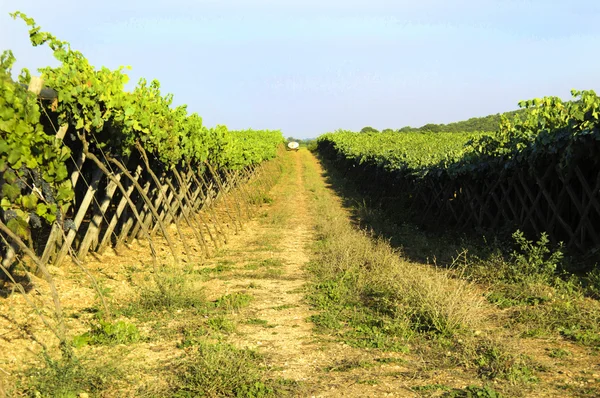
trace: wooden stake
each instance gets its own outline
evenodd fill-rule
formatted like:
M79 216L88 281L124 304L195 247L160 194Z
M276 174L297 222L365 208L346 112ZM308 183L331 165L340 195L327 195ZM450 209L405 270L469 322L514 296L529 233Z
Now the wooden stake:
M93 241L97 239L100 232L100 226L107 210L112 201L112 198L117 188L117 185L115 181L110 181L106 188L106 194L101 204L100 204L98 212L94 215L89 225L85 235L79 247L78 258L83 261L84 260ZM115 174L116 181L120 181L122 173Z
M85 195L78 209L74 219L75 229L71 229L69 230L61 248L54 262L56 266L59 266L69 252L69 248L72 244L75 238L87 211L93 199L103 174L101 169L97 168L95 169L92 178Z
M123 196L118 203L116 211L113 215L106 230L100 243L97 247L97 252L102 253L109 242L112 234L124 209L127 204L127 199ZM136 168L134 175L134 179L138 180L142 169L139 164ZM134 185L130 183L126 191L127 196L130 196L134 189Z

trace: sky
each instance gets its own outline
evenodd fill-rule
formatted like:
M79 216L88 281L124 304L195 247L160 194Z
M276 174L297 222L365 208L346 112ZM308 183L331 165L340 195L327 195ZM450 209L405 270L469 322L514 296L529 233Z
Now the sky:
M39 25L82 52L94 66L115 69L122 65L130 65L131 86L141 78L160 80L163 93L174 93L174 105L187 104L189 111L201 115L206 125L226 124L230 129L281 129L285 137L308 138L341 128L358 131L365 126L396 129L408 125L416 127L429 123L445 123L517 109L519 101L548 95L569 99L571 89L600 91L600 53L597 49L600 42L600 2L593 0L319 0L173 0L167 1L107 0L91 2L79 0L0 0L0 51L11 49L17 58L14 74L25 66L31 70L56 63L49 49L30 45L26 25L9 17L8 13L19 10L34 18Z

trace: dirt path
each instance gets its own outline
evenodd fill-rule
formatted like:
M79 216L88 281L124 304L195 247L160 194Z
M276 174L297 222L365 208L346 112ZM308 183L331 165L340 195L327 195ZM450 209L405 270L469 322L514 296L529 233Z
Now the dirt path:
M270 367L277 369L280 376L297 380L307 380L314 366L314 361L303 353L314 350L312 342L312 326L308 319L311 314L304 300L304 286L306 282L305 266L309 260L308 246L312 240L311 221L306 209L306 196L302 179L300 158L297 155L289 166L280 183L271 193L274 204L263 211L259 219L248 223L246 232L235 238L227 248L223 258L227 260L245 259L241 268L238 261L238 270L243 272L235 282L242 286L253 285L252 294L254 298L249 306L245 315L251 319L268 321L268 326L243 324L238 326L240 336L234 339L236 345L249 348L257 348L269 358Z
M313 326L309 318L312 314L305 300L305 286L308 277L305 268L309 260L309 245L313 242L312 220L307 210L307 196L303 179L302 154L292 153L284 165L284 170L280 183L269 193L273 203L263 208L258 218L246 224L244 232L231 238L229 243L215 261L232 265L232 269L228 273L221 275L221 282L211 281L211 289L215 297L220 296L225 288L228 292L248 292L254 299L238 318L237 335L230 340L237 346L256 349L267 356L269 368L273 370L276 376L306 383L315 377L315 370L320 367L323 354L319 351L312 330Z
M251 294L253 299L249 306L236 315L237 331L228 341L241 348L252 348L265 355L267 364L273 376L300 382L299 396L330 397L353 396L416 396L402 386L401 374L414 375L398 354L383 354L375 350L353 348L337 341L333 337L315 333L310 317L313 313L306 301L308 274L306 268L310 259L310 245L314 243L315 236L313 215L309 214L308 191L304 180L308 162L317 167L315 156L306 151L288 154L281 181L271 192L273 202L264 208L258 218L248 223L244 232L231 238L229 243L209 267L226 264L229 268L216 279L207 282L206 286L210 291L209 298L215 299L225 292Z

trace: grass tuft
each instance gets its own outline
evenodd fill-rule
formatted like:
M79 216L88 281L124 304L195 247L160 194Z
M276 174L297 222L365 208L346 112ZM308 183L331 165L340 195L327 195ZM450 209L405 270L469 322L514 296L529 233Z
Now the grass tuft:
M156 311L170 311L179 309L200 308L206 306L206 301L203 292L193 288L190 284L190 277L177 270L165 270L155 277L153 282L140 287L139 299L136 302L130 303L129 308L125 312L130 314L141 313L146 313Z
M202 396L213 397L222 396L245 397L272 397L285 396L295 388L295 383L268 379L263 376L264 371L261 358L255 351L238 349L230 345L221 343L213 344L204 342L198 344L196 349L189 352L178 361L176 372L176 376L171 396L176 397L197 397Z
M74 337L73 344L76 347L81 347L87 344L94 345L106 345L129 344L137 342L141 340L141 336L137 327L133 324L123 321L112 322L108 321L100 320L98 322L93 324L91 331Z
M499 392L495 391L492 387L488 386L478 387L480 386L469 386L463 389L454 389L441 396L447 398L502 398L503 396Z
M44 366L29 368L24 372L25 378L21 387L27 396L37 397L74 398L86 394L93 394L102 391L111 385L114 380L121 375L119 370L111 364L96 365L95 363L87 361L85 362L75 358L55 360L46 355L42 355Z
M247 307L254 297L248 294L235 292L231 294L225 295L219 298L215 302L215 307L224 311L233 312L239 311L242 308Z

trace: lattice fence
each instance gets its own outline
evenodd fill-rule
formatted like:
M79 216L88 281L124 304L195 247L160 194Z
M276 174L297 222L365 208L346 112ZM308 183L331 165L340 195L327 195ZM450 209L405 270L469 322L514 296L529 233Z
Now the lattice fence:
M496 231L502 229L513 231L519 229L533 236L546 232L554 243L562 242L572 252L587 253L600 247L600 162L597 149L584 148L585 156L578 158L577 162L566 167L558 162L558 154L544 165L536 168L529 167L506 169L493 177L483 178L435 176L418 179L403 176L396 172L385 171L373 165L360 165L340 157L329 148L322 153L344 170L347 177L353 179L369 194L384 199L387 206L401 206L409 209L417 222L429 228L447 227L463 231Z
M127 159L112 157L65 125L55 131L55 140L62 140L71 148L71 158L66 163L75 195L74 201L55 223L31 229L31 237L26 241L7 231L0 234L0 286L20 261L27 257L33 258L35 263L60 265L68 257L81 261L91 252L101 253L108 247L117 247L136 238L147 239L154 254L153 236L163 237L176 262L181 254L175 247L174 238L183 245L183 254L191 261L192 249L181 229L186 226L193 232L193 239L207 257L226 240L228 228L236 233L242 228L242 220L252 214L251 203L274 182L264 163L237 170L218 169L207 162L199 164L181 164L173 168L168 168L150 154L138 143ZM250 179L254 180L252 192L245 186ZM43 191L34 185L33 189L43 196ZM213 205L220 202L218 210ZM171 227L174 223L176 232ZM27 255L19 256L25 251Z
M428 223L434 221L463 230L478 228L485 230L494 230L509 225L538 235L546 231L554 242L563 241L566 247L582 252L600 246L600 170L585 168L575 165L566 175L557 164L553 163L540 173L531 173L527 170L502 173L496 180L460 180L441 182L423 181L423 184L415 184L412 208L421 214L421 222Z

